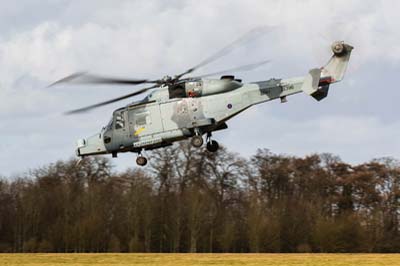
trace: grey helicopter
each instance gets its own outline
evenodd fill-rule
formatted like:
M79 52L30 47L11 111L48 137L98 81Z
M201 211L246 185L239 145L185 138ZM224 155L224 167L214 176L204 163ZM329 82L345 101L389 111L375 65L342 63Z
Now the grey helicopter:
M331 47L333 54L325 66L309 70L306 76L282 79L274 78L262 81L246 83L232 75L224 75L217 79L210 79L205 77L218 75L239 70L249 70L269 62L268 60L227 70L201 76L184 78L188 74L228 53L245 38L240 38L199 64L178 75L165 77L157 80L139 79L125 79L99 76L86 73L76 73L60 80L50 86L62 83L78 84L138 85L150 83L152 86L139 89L129 94L113 99L68 112L67 114L75 114L85 112L95 108L123 100L146 92L151 91L144 99L129 104L114 111L108 124L98 133L90 137L79 139L76 145L76 155L82 159L88 156L110 154L114 157L123 152L133 152L138 154L136 161L137 165L142 166L147 165L147 158L143 156L142 151L166 147L179 140L189 139L194 147L200 148L204 143L204 135L206 142L206 149L210 152L216 152L219 147L218 142L212 138L212 132L228 128L227 121L254 105L274 100L279 100L283 103L287 102L288 96L303 92L320 101L328 96L328 91L331 84L341 81L345 74L353 47L342 41L335 41Z

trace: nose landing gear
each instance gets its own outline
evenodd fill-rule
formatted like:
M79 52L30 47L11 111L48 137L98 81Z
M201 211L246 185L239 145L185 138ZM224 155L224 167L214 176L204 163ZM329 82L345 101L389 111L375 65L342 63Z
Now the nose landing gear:
M147 158L143 156L142 157L141 155L137 157L136 161L137 165L141 166L145 166L147 163Z
M142 155L140 151L136 160L137 165L141 166L145 166L147 163L147 158Z

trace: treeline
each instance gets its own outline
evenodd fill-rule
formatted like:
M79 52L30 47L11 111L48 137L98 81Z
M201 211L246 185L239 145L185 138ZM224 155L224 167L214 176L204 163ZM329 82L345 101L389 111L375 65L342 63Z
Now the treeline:
M151 153L149 165L144 169L135 169L120 173L113 172L110 160L101 157L83 161L78 167L75 160L60 162L35 170L21 177L0 180L0 252L400 252L400 163L392 159L381 159L354 166L341 161L338 157L329 154L311 155L303 158L274 154L266 150L260 150L249 159L245 159L224 149L212 153L192 148L185 141L169 148L157 150Z

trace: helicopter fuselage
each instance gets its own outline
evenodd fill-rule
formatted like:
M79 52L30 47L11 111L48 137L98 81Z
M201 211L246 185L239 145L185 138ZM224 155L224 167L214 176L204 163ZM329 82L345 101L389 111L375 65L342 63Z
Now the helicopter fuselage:
M342 43L341 49L336 50L332 48L334 54L328 64L321 68L312 69L305 77L282 79L271 79L264 81L249 83L243 83L239 80L235 80L233 76L224 76L220 79L203 79L191 80L167 86L163 86L155 90L142 101L114 110L111 122L99 133L86 139L78 140L77 155L83 157L91 155L112 153L115 158L121 152L140 152L170 145L176 141L205 134L210 135L213 131L227 129L226 121L252 106L261 103L277 99L286 102L286 97L303 91L319 101L327 96L330 84L342 80L353 48L352 46Z
M191 137L196 134L204 134L227 128L226 121L253 105L276 99L283 99L287 96L301 92L304 78L295 78L286 80L276 79L252 83L244 84L234 80L224 81L228 85L219 92L216 86L211 88L203 87L203 84L219 83L220 80L207 80L197 81L197 91L191 90L193 86L190 82L185 86L190 88L184 97L171 97L168 88L162 88L142 102L121 108L114 111L112 120L100 133L80 142L86 144L76 150L79 156L110 153L115 154L128 151L139 152L143 149L147 150L170 145L175 141Z

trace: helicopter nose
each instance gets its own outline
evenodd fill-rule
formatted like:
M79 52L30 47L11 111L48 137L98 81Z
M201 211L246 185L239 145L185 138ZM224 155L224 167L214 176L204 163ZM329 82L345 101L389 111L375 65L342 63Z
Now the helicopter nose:
M86 146L86 140L82 138L83 139L78 139L76 143L76 148L75 150L76 156L79 156L77 157L81 156L80 149Z
M107 153L104 143L101 137L101 134L97 134L95 135L85 139L81 139L77 140L76 146L76 150L75 151L77 155L78 156L82 157L88 155L104 154Z

